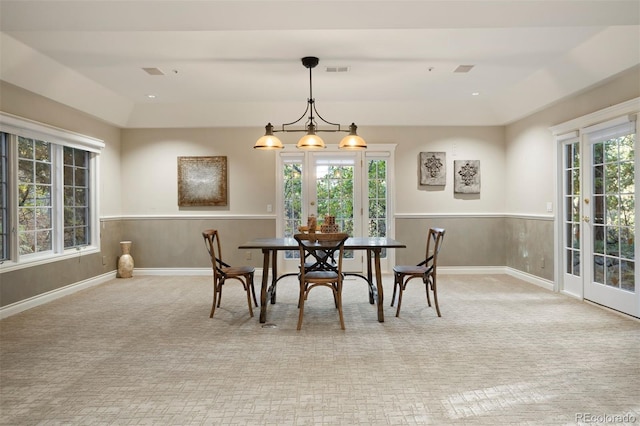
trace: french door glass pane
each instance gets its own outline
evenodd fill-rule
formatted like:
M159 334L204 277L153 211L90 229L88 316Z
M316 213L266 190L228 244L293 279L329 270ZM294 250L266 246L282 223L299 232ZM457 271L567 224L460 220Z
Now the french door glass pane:
M593 186L594 198L593 208L593 258L594 282L629 291L635 291L635 243L634 239L635 223L635 185L634 144L635 134L627 134L593 144Z
M566 261L565 272L571 275L580 276L580 260L581 228L580 205L581 198L580 187L580 159L579 141L567 143L564 147L563 153L564 157L564 172L565 188L564 201L565 212L564 216L566 233L565 238L565 257Z
M298 228L302 224L302 176L303 168L302 159L290 159L283 164L283 205L284 227L284 237L291 237L298 232ZM284 255L286 259L292 259L299 258L299 251L290 250L286 251Z
M317 213L320 220L327 215L335 216L335 222L338 226L341 232L345 232L352 236L354 235L354 215L353 206L354 202L353 189L354 169L353 160L322 160L318 159L316 165L316 181Z

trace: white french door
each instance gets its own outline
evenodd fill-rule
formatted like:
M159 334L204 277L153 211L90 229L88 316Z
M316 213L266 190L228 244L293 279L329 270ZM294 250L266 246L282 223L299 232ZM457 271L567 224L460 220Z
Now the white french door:
M391 160L394 146L380 145L377 151L341 151L333 146L321 151L284 151L279 154L277 165L278 172L277 177L278 201L276 234L289 237L298 232L298 227L307 224L307 218L311 215L316 216L319 229L326 215L334 216L339 229L354 237L363 236L393 236L393 224L390 219L393 205L390 186ZM367 269L363 251L347 251L343 265L348 272L362 272ZM299 265L298 254L292 251L282 253L278 261L280 270L286 273L296 271ZM388 257L386 251L382 260L383 271L387 266Z
M638 249L635 244L636 229L635 220L638 209L636 205L635 170L640 155L636 152L636 123L625 117L582 129L574 135L561 142L562 192L561 229L563 253L561 262L562 274L561 278L564 291L633 316L640 317L640 291L635 261Z
M640 316L640 302L635 263L636 254L635 235L635 218L637 211L635 203L635 177L636 151L635 147L636 135L635 122L628 122L620 125L602 128L586 129L584 144L584 158L585 190L583 223L585 231L584 239L585 251L589 263L585 265L584 298L634 316Z

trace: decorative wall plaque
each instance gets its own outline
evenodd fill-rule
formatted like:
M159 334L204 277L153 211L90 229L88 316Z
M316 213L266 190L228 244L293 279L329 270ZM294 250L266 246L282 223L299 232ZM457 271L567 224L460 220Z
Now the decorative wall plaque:
M178 157L178 204L181 207L194 206L227 206L227 156L214 156L212 157Z
M480 160L454 160L454 193L462 193L475 194L480 193Z
M446 184L446 152L420 152L420 185L441 186Z

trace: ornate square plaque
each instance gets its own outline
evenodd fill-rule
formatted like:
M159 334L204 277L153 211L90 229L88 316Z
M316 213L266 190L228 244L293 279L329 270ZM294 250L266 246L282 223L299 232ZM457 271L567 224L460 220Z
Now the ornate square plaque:
M178 157L178 204L181 207L196 206L227 206L227 156L213 156L211 157Z
M476 194L480 193L480 160L454 160L454 193L461 193Z
M446 184L446 152L420 152L420 185L441 186Z

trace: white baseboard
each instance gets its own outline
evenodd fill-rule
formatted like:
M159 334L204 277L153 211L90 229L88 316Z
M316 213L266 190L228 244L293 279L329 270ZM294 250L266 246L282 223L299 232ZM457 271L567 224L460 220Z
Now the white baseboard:
M206 268L134 268L133 275L148 276L201 276L212 275L212 267Z
M463 267L459 266L455 267L449 267L439 266L437 269L438 274L449 275L455 275L476 274L480 275L497 274L503 274L507 273L507 268L495 266L496 267L475 266Z
M438 273L441 274L451 275L458 274L474 274L478 275L497 274L506 274L513 277L546 289L554 292L555 287L554 282L508 267L499 267L438 267Z
M20 301L14 303L0 308L0 320L10 316L32 308L52 301L82 290L101 284L116 277L116 271L113 271L85 280L72 284Z
M512 268L505 268L507 274L511 276L546 289L550 291L555 291L555 282L541 278Z

